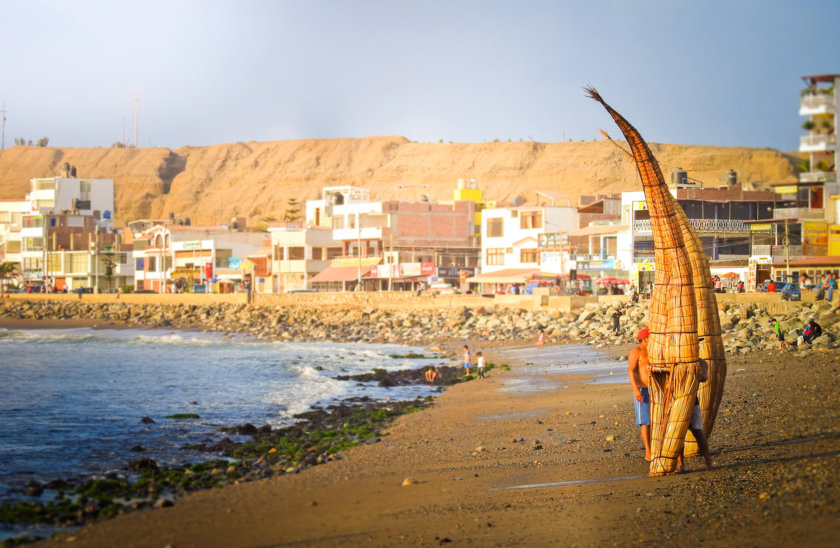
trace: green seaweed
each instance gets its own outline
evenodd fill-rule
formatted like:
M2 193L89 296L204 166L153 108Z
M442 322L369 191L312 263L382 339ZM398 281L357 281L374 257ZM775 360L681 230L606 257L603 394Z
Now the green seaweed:
M174 414L166 416L165 418L170 419L198 419L202 418L197 414L193 413L177 413L179 414Z

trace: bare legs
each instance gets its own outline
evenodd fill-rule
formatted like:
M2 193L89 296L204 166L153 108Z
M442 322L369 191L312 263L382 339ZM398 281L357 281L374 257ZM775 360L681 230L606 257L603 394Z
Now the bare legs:
M707 470L712 470L712 464L710 456L708 443L702 430L703 429L690 429L696 440L700 454L703 456ZM677 466L675 472L679 473L684 471L684 458L681 453L677 458Z
M651 459L650 448L650 425L640 425L641 437L644 445L645 451L645 458L648 463Z

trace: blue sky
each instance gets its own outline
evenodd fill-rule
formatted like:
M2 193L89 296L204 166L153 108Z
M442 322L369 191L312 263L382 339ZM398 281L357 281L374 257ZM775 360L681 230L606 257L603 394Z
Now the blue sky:
M761 147L793 151L803 133L798 110L801 75L840 73L840 3L835 0L694 0L575 0L533 1L387 0L88 1L0 0L0 97L6 108L5 146L10 147L16 137L35 140L47 135L51 145L65 147L108 146L124 137L133 143L135 93L140 103L139 146L201 146L228 142L396 135L423 142L466 142L535 140L545 142L596 139L600 128L619 134L601 107L585 97L582 87L590 83L651 142Z

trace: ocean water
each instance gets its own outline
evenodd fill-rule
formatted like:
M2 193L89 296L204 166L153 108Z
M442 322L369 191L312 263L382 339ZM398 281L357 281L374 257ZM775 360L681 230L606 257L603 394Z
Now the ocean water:
M293 343L265 342L213 333L160 330L39 329L35 330L0 330L0 463L0 502L5 503L20 499L20 489L29 480L45 481L124 470L129 461L145 456L169 465L208 459L208 454L182 450L183 445L219 438L214 429L246 423L279 426L293 423L295 414L355 396L368 396L374 399L410 399L431 394L437 388L424 386L382 388L373 383L335 380L336 375L366 373L375 368L396 370L443 363L443 360L391 358L391 354L423 353L425 349L398 345L341 343ZM196 413L201 419L181 420L164 418L177 413ZM129 450L138 444L146 450L140 454ZM142 417L151 417L157 424L142 424Z

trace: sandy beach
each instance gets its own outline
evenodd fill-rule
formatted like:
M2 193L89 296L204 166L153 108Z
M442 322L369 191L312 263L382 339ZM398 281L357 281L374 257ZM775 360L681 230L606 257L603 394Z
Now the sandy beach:
M406 546L455 544L479 546L594 546L617 545L791 546L796 545L834 546L840 525L840 433L836 400L840 354L829 352L751 354L748 358L729 357L729 374L718 420L710 440L714 470L706 472L699 458L688 460L688 473L650 479L635 423L629 383L589 384L587 375L551 374L541 366L554 348L536 349L513 343L488 350L488 362L510 364L510 372L495 367L485 379L449 387L428 409L400 417L375 443L349 449L337 460L293 474L191 494L171 507L130 513L43 541L38 545L111 546ZM614 375L626 375L625 357L632 344L607 348L616 361Z

